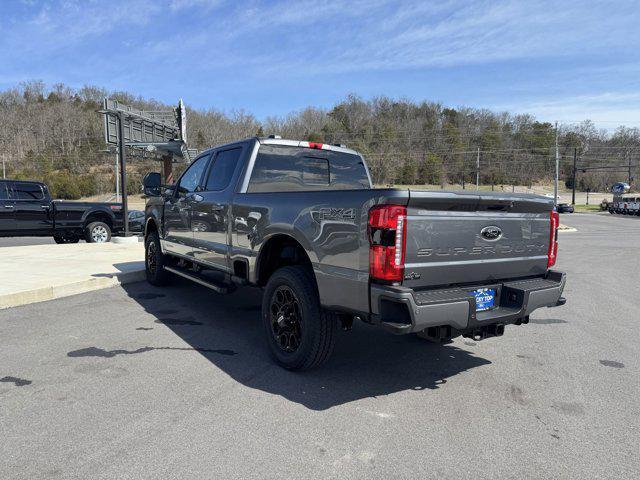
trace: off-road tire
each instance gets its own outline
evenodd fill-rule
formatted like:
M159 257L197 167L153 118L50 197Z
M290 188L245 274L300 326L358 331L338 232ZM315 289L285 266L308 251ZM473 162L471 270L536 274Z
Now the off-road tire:
M321 365L330 357L335 344L337 333L337 319L335 315L322 309L320 305L316 283L312 272L308 267L300 266L288 266L278 269L270 278L265 289L262 305L262 314L263 326L270 352L277 363L285 369L297 371L307 370ZM276 296L282 289L289 290L295 295L299 309L300 338L298 347L293 351L286 351L278 340L273 323L275 317L272 313L272 307L277 308Z
M67 236L57 234L53 236L54 241L58 244L65 244L78 243L80 239L77 235Z
M146 278L149 283L155 286L162 286L167 284L169 280L169 273L163 268L167 261L167 256L163 254L161 250L159 236L157 230L147 235L145 239L145 266Z
M105 243L110 241L112 233L110 227L104 222L97 221L89 223L85 229L85 240L89 243Z

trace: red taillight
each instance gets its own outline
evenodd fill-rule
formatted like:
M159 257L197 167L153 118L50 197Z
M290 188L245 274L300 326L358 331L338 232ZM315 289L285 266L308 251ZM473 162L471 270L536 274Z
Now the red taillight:
M550 214L550 233L548 253L547 269L555 265L557 259L558 247L558 235L559 219L559 215L557 211L553 210Z
M322 149L323 147L323 143L313 142L308 142L309 144L309 148L316 149Z
M379 205L370 209L369 214L370 267L370 276L374 279L397 282L403 279L406 244L406 234L407 214L406 207L394 205Z

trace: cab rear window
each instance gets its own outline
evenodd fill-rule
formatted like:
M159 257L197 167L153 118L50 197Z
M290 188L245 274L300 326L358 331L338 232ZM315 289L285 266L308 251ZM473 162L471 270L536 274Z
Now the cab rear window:
M276 145L261 145L257 156L247 191L250 193L325 190L370 189L369 179L362 159L357 155L327 150L319 150L307 148Z

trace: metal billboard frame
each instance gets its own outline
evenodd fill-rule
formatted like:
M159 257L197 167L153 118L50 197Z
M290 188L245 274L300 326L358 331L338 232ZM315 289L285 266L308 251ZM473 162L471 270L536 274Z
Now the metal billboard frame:
M136 156L142 156L159 154L164 162L166 171L168 166L171 170L171 163L177 159L182 159L189 163L197 154L196 149L188 149L186 141L186 109L181 98L176 109L165 111L148 111L140 110L112 99L104 98L103 109L97 111L103 115L104 133L105 142L109 145L113 145L117 147L120 175L120 183L122 187L122 205L125 237L130 236L128 217L128 202L126 188L126 167L127 147Z

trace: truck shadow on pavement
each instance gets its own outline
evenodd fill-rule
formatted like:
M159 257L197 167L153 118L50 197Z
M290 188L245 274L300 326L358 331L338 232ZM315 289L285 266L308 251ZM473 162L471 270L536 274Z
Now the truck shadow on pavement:
M492 362L454 346L433 344L414 336L393 336L376 327L359 323L349 332L340 332L332 358L322 367L306 372L289 372L277 366L269 355L260 318L261 291L254 288L242 288L229 295L219 295L206 288L176 278L169 287L157 288L141 282L121 286L129 296L155 318L147 325L132 324L132 329L168 328L192 347L172 349L196 351L229 376L245 386L279 396L313 410L322 410L361 399L383 396L407 390L439 389L454 375ZM99 352L74 352L77 355L96 353L109 357L121 353L125 354L138 352L103 351Z

